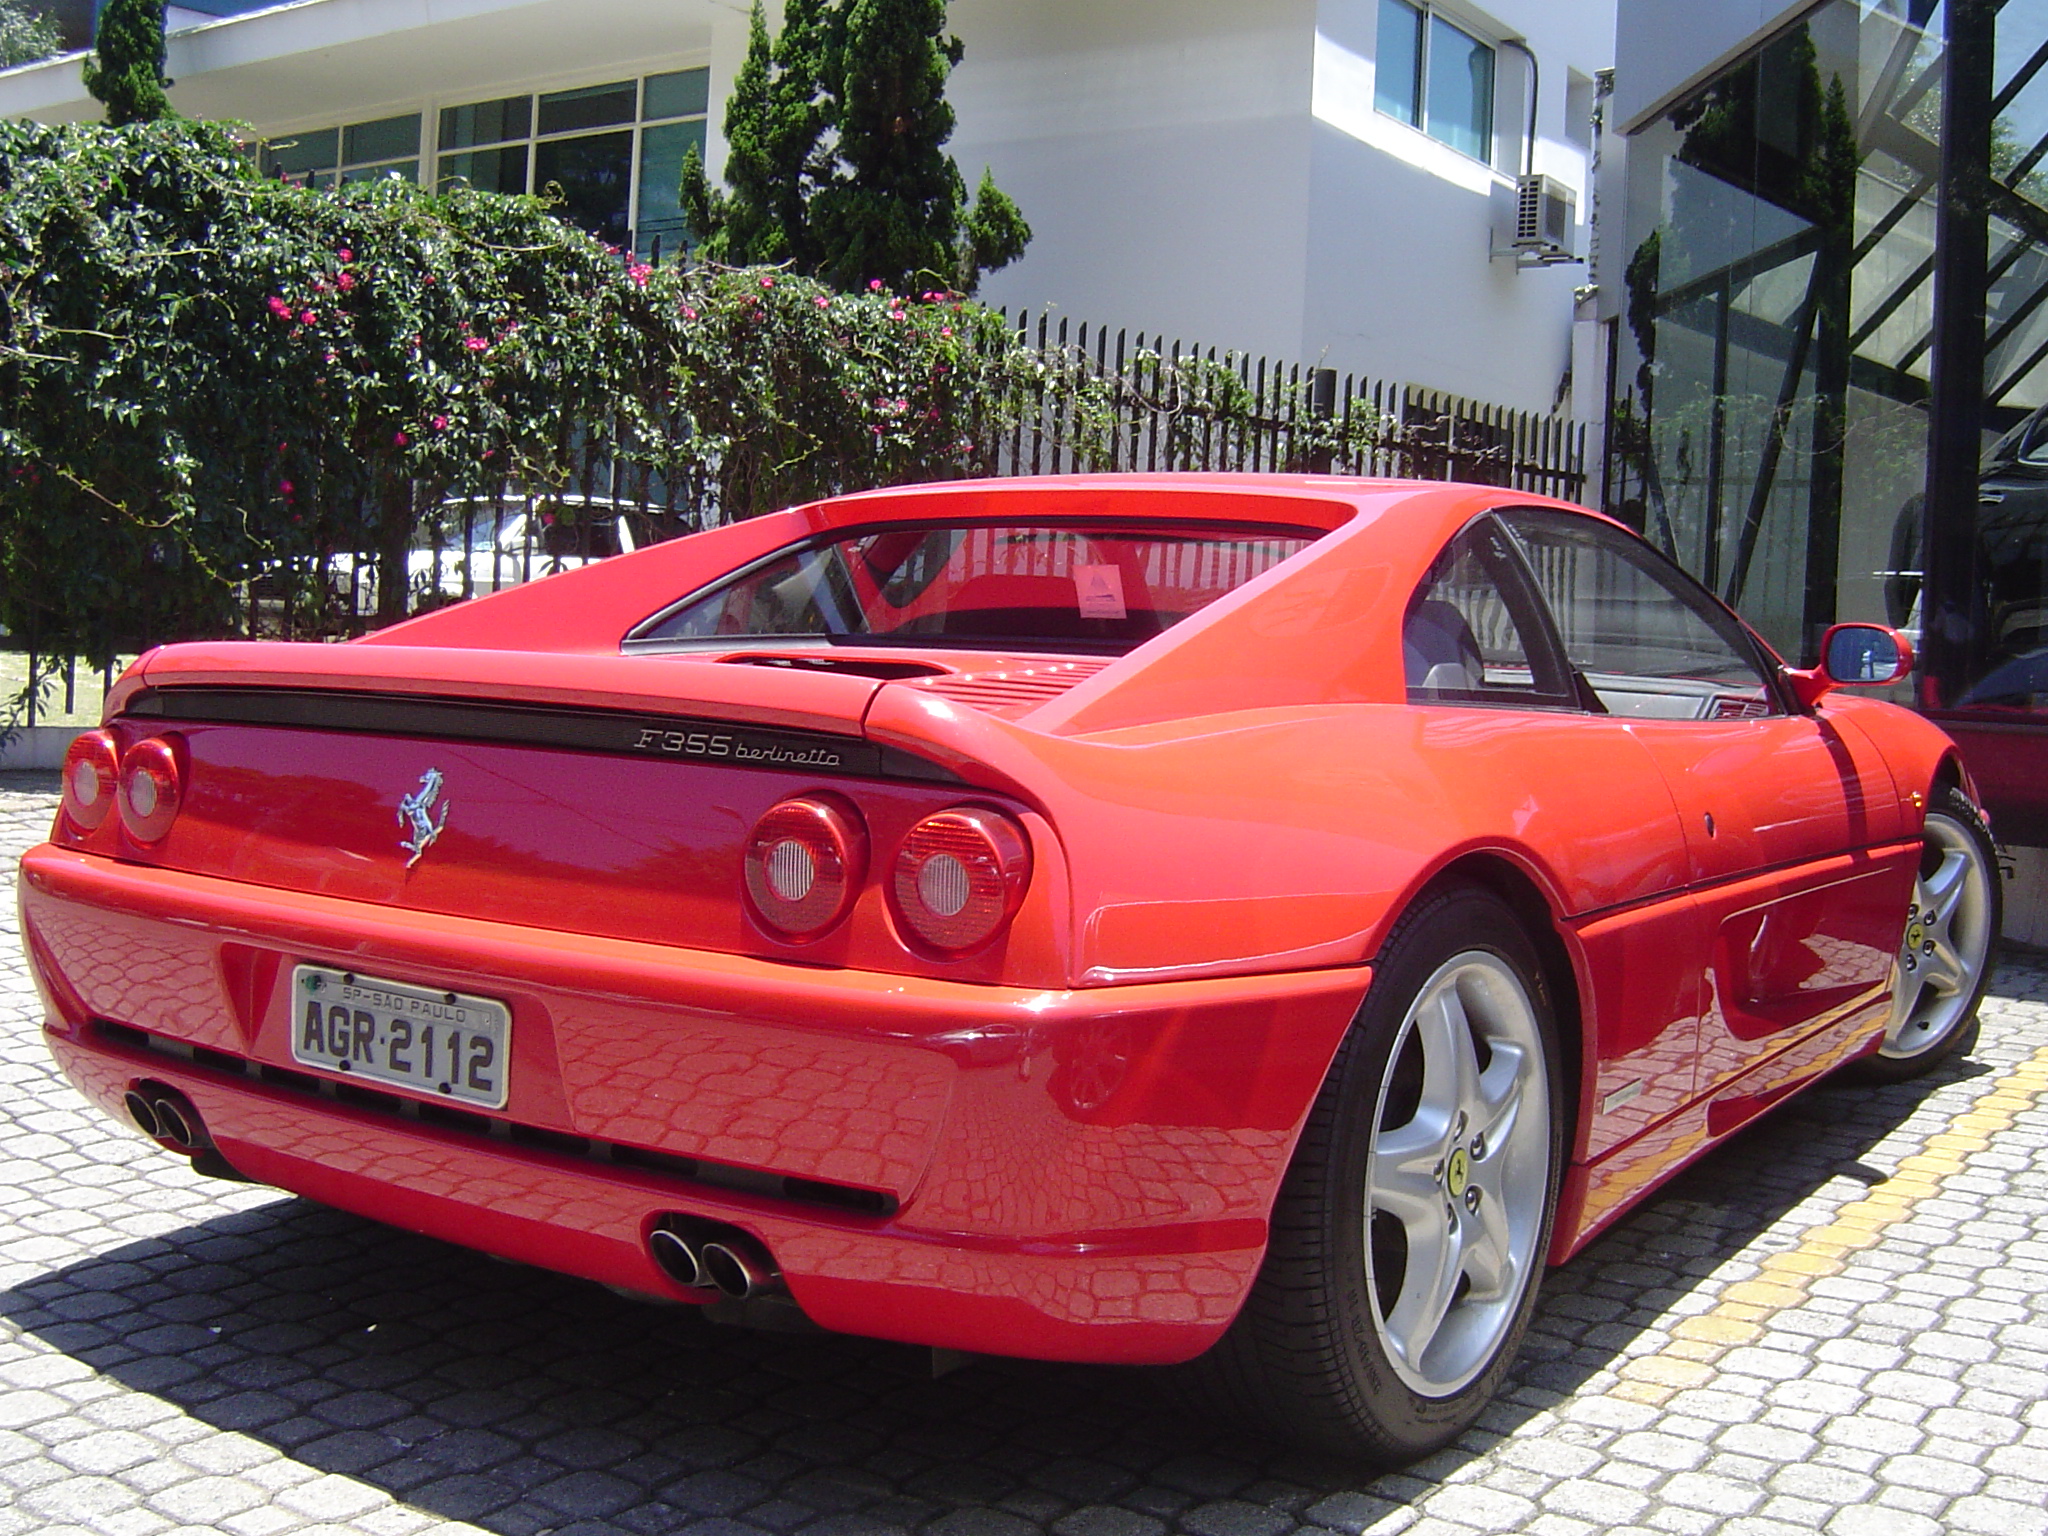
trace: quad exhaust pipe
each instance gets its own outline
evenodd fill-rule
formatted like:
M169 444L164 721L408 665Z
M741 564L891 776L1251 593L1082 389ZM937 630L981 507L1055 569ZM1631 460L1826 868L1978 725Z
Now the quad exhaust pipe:
M648 1236L648 1250L655 1264L674 1281L688 1289L715 1291L727 1300L746 1301L780 1290L780 1273L764 1246L748 1234L728 1225L680 1215L662 1216Z
M133 1124L147 1136L167 1143L188 1154L197 1154L211 1149L212 1142L196 1109L184 1094L163 1084L145 1080L132 1085L124 1096L124 1107Z
M190 1157L194 1171L205 1176L240 1182L251 1182L248 1177L232 1166L216 1147L195 1106L184 1093L155 1080L140 1080L130 1085L122 1100L127 1117L143 1134Z

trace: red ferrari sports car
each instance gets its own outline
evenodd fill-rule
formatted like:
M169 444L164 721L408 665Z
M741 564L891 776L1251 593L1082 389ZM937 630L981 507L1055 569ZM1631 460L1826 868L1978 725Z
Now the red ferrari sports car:
M1991 843L1950 741L1910 712L1834 689L1900 677L1911 653L1890 629L1838 626L1817 669L1792 671L1707 592L1619 524L1506 488L1308 478L1200 476L959 483L854 495L717 529L432 614L344 646L191 643L142 657L71 752L53 835L22 863L23 926L57 1059L84 1093L198 1164L479 1249L756 1322L779 1319L952 1350L1083 1361L1175 1363L1257 1421L1298 1440L1394 1460L1442 1444L1475 1417L1516 1350L1540 1277L1693 1157L1834 1067L1905 1077L1969 1042L1999 915Z

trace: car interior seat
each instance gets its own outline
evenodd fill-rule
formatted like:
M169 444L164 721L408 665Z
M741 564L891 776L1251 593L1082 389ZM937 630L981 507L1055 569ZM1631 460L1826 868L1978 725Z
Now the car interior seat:
M1408 688L1422 692L1475 691L1484 686L1483 657L1472 628L1458 608L1446 599L1433 598L1422 601L1409 615L1403 630L1404 671Z

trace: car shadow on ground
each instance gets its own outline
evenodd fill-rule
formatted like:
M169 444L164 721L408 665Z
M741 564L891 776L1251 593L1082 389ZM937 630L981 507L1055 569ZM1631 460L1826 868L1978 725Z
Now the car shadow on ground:
M51 1346L218 1429L245 1433L319 1472L346 1475L423 1511L511 1536L557 1531L714 1536L804 1530L814 1536L864 1536L929 1527L940 1536L1020 1536L1056 1525L1061 1536L1151 1536L1173 1523L1200 1536L1277 1536L1299 1525L1358 1528L1416 1498L1608 1368L1671 1305L1769 1235L1802 1201L1850 1197L1886 1176L1870 1154L1936 1087L1989 1071L1966 1060L1899 1087L1825 1086L1772 1113L1676 1181L1549 1280L1526 1347L1499 1400L1457 1446L1404 1473L1381 1476L1249 1440L1168 1407L1150 1373L983 1359L934 1380L929 1352L843 1337L739 1332L710 1326L688 1308L652 1306L288 1198L136 1242L0 1292L0 1313Z

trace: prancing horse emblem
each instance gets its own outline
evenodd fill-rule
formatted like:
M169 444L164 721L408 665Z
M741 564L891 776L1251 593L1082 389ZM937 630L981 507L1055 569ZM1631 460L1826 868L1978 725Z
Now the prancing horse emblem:
M445 826L449 808L445 802L440 807L438 821L433 815L435 801L441 796L445 778L439 768L430 768L424 773L416 790L400 799L397 812L399 824L411 833L410 838L401 839L400 847L410 854L405 867L412 868L438 838Z

